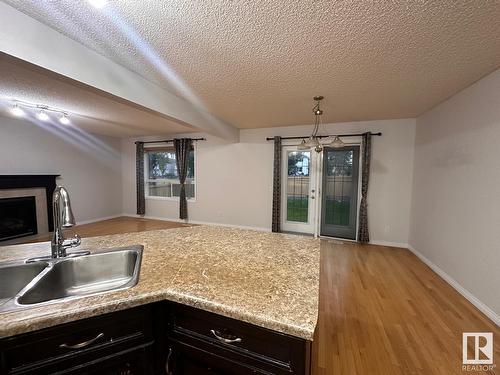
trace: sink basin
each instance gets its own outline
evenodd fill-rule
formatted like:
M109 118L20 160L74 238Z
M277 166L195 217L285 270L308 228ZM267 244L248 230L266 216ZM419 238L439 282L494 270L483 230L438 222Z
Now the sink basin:
M132 286L137 283L139 253L135 250L123 250L112 252L88 255L76 258L69 258L54 264L51 270L31 288L18 298L19 305L28 305L71 297L88 295Z
M50 303L63 301L110 291L133 287L138 282L143 246L132 246L125 248L114 249L107 251L101 251L83 256L53 259L46 262L0 266L0 299L0 312L32 307Z
M12 264L0 266L0 305L12 298L25 287L39 274L48 266L48 263L42 262L26 264L23 263L19 264Z

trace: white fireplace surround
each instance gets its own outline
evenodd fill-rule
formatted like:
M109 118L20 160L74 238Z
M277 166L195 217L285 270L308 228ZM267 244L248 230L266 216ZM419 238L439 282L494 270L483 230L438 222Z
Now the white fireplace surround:
M37 228L38 234L44 234L49 232L48 219L47 207L46 188L35 187L37 188L22 188L4 189L0 189L0 198L15 198L33 196L35 197L36 214L37 224Z

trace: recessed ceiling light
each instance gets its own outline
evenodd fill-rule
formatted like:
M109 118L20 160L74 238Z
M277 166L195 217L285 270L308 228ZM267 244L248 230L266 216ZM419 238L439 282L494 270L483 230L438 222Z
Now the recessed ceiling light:
M19 107L17 103L12 106L11 111L12 114L18 117L21 117L25 115L25 112Z
M88 0L90 4L96 8L100 9L104 7L107 3L107 0Z
M67 118L67 114L63 114L59 119L59 122L62 124L66 125L70 124L70 121L68 117Z
M44 122L49 120L49 117L46 112L43 109L38 112L37 117L39 120L44 121Z

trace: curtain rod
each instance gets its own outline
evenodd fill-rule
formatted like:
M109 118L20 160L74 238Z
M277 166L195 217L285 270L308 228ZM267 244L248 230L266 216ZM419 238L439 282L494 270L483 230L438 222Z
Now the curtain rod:
M338 136L339 137L352 137L361 136L365 133L360 133L356 134L346 134L326 135L322 135L316 137L318 138L326 138ZM301 139L306 139L310 137L308 136L292 136L290 137L281 137L282 140ZM373 136L380 136L382 135L381 131L376 133L369 133ZM274 139L274 137L267 137L265 140L270 141Z
M169 143L174 141L174 139L169 139L171 140L167 140L149 141L136 141L135 144L140 143L144 144L155 143ZM190 140L194 141L204 141L207 139L205 138L195 138Z

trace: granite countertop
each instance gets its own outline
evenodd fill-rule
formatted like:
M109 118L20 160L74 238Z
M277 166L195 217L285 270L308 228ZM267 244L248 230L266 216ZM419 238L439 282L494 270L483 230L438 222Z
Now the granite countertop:
M144 247L139 283L132 288L33 308L0 313L0 338L36 330L72 321L162 300L174 301L312 341L318 317L320 241L309 237L209 226L197 226L88 238L84 238L78 250L92 250L140 244ZM0 247L0 262L50 254L50 242Z

